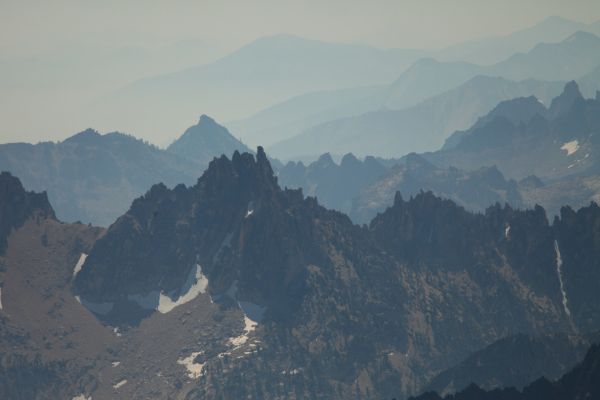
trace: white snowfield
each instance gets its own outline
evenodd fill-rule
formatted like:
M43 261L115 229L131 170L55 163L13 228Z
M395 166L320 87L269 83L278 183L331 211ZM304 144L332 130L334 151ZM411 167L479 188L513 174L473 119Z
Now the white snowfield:
M73 278L75 278L78 273L80 272L83 265L88 255L84 253L81 253L80 257L77 262L74 268L73 274Z
M207 278L203 275L201 266L197 263L196 268L192 268L185 283L179 291L180 295L175 301L170 296L158 291L151 292L145 295L139 294L133 295L129 295L128 299L135 302L144 309L153 309L158 311L163 314L171 311L176 307L187 303L191 301L201 294L205 293L209 282Z
M567 156L569 156L573 154L579 150L579 145L578 140L574 140L569 142L564 143L561 147L561 150L563 150L567 152Z
M85 394L80 394L80 395L73 397L73 399L71 400L92 400L92 396L86 397Z
M199 378L202 374L205 363L195 363L194 361L197 356L204 353L201 351L199 352L192 352L190 356L177 360L177 363L185 366L188 372L188 377L191 379L195 379Z
M113 386L114 389L118 389L126 384L127 384L128 381L124 379L125 380L121 380L121 381L114 385Z
M2 299L2 289L0 286L0 310L3 310Z
M249 338L249 334L255 330L258 323L252 320L246 316L244 316L244 322L245 326L242 334L236 337L229 338L229 343L234 346L238 347L243 345L247 342Z

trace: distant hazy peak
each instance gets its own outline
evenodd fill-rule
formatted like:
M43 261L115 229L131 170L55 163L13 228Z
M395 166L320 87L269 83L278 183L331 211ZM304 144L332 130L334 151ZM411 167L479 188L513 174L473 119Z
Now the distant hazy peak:
M316 163L318 164L322 164L335 165L335 163L330 153L328 152L323 154L318 158L318 159Z
M89 144L97 142L102 136L99 132L91 128L85 130L75 134L72 136L64 140L65 143L72 143Z
M593 43L598 42L600 41L600 37L596 36L596 35L590 32L584 31L577 31L565 39L563 42L586 42Z
M348 153L344 155L341 161L341 166L350 166L360 164L360 160L355 157L354 154L350 153Z
M170 145L168 146L167 151L189 159L197 161L203 164L207 164L213 158L224 154L230 157L234 151L247 152L251 152L247 147L230 133L227 128L219 124L212 118L202 113L197 124L190 127L177 139Z
M197 125L206 124L213 124L217 125L217 124L214 119L205 114L202 114L199 119L199 121Z
M579 87L575 81L569 81L565 86L563 91L560 95L553 99L549 110L552 117L555 117L566 111L571 108L575 101L582 99L584 99L580 91Z

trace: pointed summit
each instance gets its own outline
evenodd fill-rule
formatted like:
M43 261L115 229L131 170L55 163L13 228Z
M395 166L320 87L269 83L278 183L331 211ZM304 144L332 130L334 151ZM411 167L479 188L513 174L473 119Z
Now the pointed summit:
M220 125L213 119L204 114L200 116L198 124L187 129L182 136L172 143L167 149L167 151L197 162L203 165L207 165L213 158L223 155L230 157L234 151L245 152L252 152L244 144L233 136L225 127Z
M561 114L569 110L572 106L577 100L584 99L579 89L579 87L575 81L571 81L566 84L564 89L562 93L557 97L553 99L550 108L550 114L552 118L555 118Z

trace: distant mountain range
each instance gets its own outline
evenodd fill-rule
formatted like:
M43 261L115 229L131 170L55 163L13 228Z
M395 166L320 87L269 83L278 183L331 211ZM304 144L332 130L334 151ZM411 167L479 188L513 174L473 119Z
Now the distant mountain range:
M309 126L316 119L310 118L301 126L296 119L290 129L295 133L299 127L305 128L295 136L268 147L275 156L286 159L336 150L341 153L352 152L358 156L371 155L391 157L412 152L433 151L440 147L447 136L456 129L464 129L490 110L500 101L517 97L535 95L545 102L559 93L559 88L566 80L579 79L586 85L586 93L595 92L597 75L596 69L600 64L600 38L590 33L576 32L562 42L538 45L527 53L518 54L500 63L489 66L480 66L464 63L448 63L427 59L420 60L414 64L389 86L381 88L377 93L348 104L345 118L335 119L344 112L337 110L328 121L320 115L321 124ZM269 124L268 120L258 119L258 123ZM251 126L257 120L249 120ZM481 74L489 78L476 77ZM252 130L259 131L255 125ZM239 131L243 136L243 127ZM363 112L356 112L361 107Z
M466 131L453 134L442 151L426 154L425 158L440 166L455 166L459 168L471 169L494 164L509 177L519 179L534 174L543 179L555 179L595 172L598 159L598 138L596 134L600 125L600 99L583 99L576 82L569 82L561 95L553 99L549 107L542 105L533 97L511 100L501 103L497 107Z
M120 133L111 133L104 135L89 129L58 143L47 142L35 144L17 143L0 145L0 171L8 171L20 177L26 186L39 191L47 191L49 199L55 205L58 218L67 221L83 221L102 226L108 226L127 209L132 200L142 194L152 185L160 181L171 187L181 183L193 184L213 158L225 154L231 155L235 151L248 151L247 147L237 140L224 128L208 117L202 116L198 124L190 128L165 151L148 143Z
M540 43L560 42L577 31L585 31L600 35L600 21L589 24L578 22L555 16L551 16L541 21L534 26L517 31L505 36L484 39L451 46L436 53L436 59L452 61L464 61L484 65L491 65L504 60L518 52L527 52Z
M175 128L183 130L181 124L200 110L221 120L237 119L251 115L267 107L285 100L293 96L316 90L330 90L386 83L392 80L423 53L417 50L382 50L367 46L329 43L287 35L279 35L261 38L212 63L136 81L99 101L92 109L92 122L108 121L121 129L141 132L158 137Z
M443 169L435 166L417 154L411 154L400 160L392 162L392 166L388 166L385 161L368 157L362 162L350 153L343 157L339 165L335 163L329 154L322 155L317 161L305 166L301 163L290 162L278 171L278 181L283 186L293 188L302 188L305 195L314 196L325 206L348 214L355 223L368 223L378 213L382 212L393 203L397 192L406 197L415 196L424 191L431 191L439 196L450 199L469 210L481 212L495 203L509 204L515 207L523 207L524 203L517 182L506 180L496 167L486 167L473 171L466 171L453 168Z
M328 43L284 35L261 38L212 63L139 80L96 102L87 113L89 122L106 130L115 129L144 133L150 137L163 137L174 130L184 130L183 121L187 121L200 110L221 120L232 121L251 117L272 130L262 139L257 128L245 127L245 123L227 124L249 144L272 144L273 130L285 116L285 107L268 117L267 110L309 92L315 103L300 110L287 125L294 126L294 121L302 122L297 129L306 128L307 120L313 120L312 125L337 118L354 115L385 107L404 108L451 89L478 75L500 76L514 80L533 78L541 80L569 80L578 78L600 64L594 61L596 52L593 43L584 43L586 34L591 37L598 30L596 25L569 24L559 19L549 19L532 30L538 33L523 33L505 42L512 51L498 51L504 57L489 65L473 64L440 51L391 49L382 50L366 46ZM564 41L570 34L577 38L575 43L559 46L555 43ZM337 96L337 104L331 106L331 93L343 89ZM373 85L386 85L376 95L371 92ZM332 111L327 120L317 117ZM579 45L585 54L573 52ZM491 50L484 46L474 52ZM523 55L511 57L520 51Z
M405 150L417 152L440 148L448 136L456 130L469 128L481 116L486 114L501 101L517 97L534 95L546 103L559 94L564 83L529 80L518 82L480 75L472 78L459 86L422 102L414 106L399 110L384 109L322 123L312 127L299 135L274 145L269 149L282 159L330 151L350 152L360 155L377 155L385 157L396 157L400 154L406 154Z

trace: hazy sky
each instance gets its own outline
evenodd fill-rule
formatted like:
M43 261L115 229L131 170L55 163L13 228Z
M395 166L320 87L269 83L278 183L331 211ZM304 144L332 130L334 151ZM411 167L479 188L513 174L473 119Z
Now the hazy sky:
M311 38L333 41L361 42L384 47L439 47L484 36L505 34L533 24L550 15L556 15L584 22L591 22L600 16L600 0L506 0L493 2L485 0L311 0L297 1L275 0L176 0L172 1L144 0L54 0L50 1L12 0L0 0L0 49L5 55L10 54L43 51L67 45L89 44L104 45L131 44L150 46L166 44L184 39L201 39L227 50L235 48L260 36L278 33L289 33Z
M276 0L37 0L0 0L0 142L51 140L62 139L91 125L103 130L80 111L81 107L135 80L209 62L262 36L284 33L331 42L361 43L382 47L409 48L440 48L465 41L503 35L531 26L552 15L586 23L600 20L600 0L504 0L491 2L487 0L310 0L298 1ZM130 132L148 138L144 130ZM192 124L191 118L179 124ZM129 129L120 125L116 129Z

